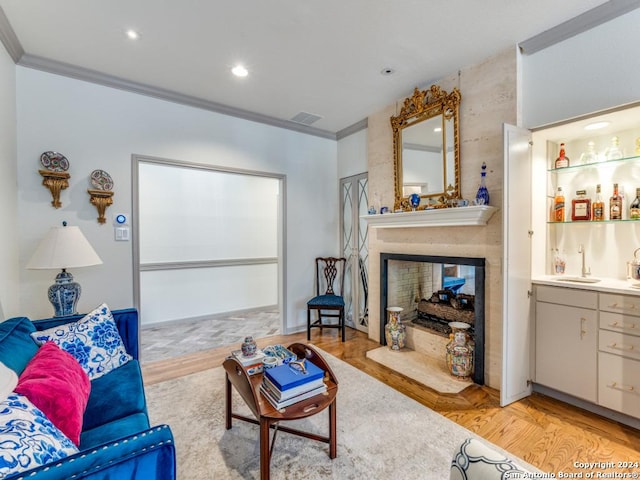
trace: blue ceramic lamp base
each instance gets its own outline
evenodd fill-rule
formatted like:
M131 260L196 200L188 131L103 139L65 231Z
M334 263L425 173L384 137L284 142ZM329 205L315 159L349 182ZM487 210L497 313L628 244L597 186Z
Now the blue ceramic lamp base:
M54 317L62 316L73 315L77 313L76 308L81 292L81 288L79 284L73 281L73 275L64 269L56 276L55 283L48 288L48 297L55 310Z

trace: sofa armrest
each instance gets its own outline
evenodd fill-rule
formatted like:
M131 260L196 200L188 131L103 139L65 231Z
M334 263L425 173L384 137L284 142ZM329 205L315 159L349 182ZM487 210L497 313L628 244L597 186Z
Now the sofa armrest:
M485 480L501 480L507 478L524 478L528 472L516 464L501 453L487 445L475 439L468 438L461 444L459 448L454 454L451 465L450 476L450 480L474 479Z
M111 312L115 321L126 350L134 359L139 359L139 328L138 311L134 308L126 308L128 309L113 310ZM79 320L85 316L85 314L77 314L68 316L34 320L32 321L38 331L44 330L61 325L74 322Z
M175 447L172 433L168 425L160 425L136 434L83 451L50 465L45 465L29 471L5 477L3 480L19 479L40 480L60 480L79 479L102 480L112 479L125 480L176 480L176 464Z

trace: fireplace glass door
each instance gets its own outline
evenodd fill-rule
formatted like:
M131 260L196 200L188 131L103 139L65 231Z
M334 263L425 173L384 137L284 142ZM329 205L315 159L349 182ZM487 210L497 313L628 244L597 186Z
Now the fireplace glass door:
M347 325L362 331L368 332L368 232L366 222L359 217L367 214L368 207L367 184L367 173L341 179L340 183L341 197L341 253L347 260L345 275L345 312Z

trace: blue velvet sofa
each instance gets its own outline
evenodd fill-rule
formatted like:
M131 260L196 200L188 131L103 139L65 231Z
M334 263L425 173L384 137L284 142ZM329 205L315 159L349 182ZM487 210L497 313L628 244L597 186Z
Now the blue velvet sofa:
M138 326L138 312L134 309L112 310L113 317L127 352L133 357L128 363L92 381L90 393L84 416L78 453L22 473L5 476L3 480L13 479L56 480L79 479L106 480L152 479L171 480L176 478L175 445L170 427L166 425L150 427L139 359ZM27 317L13 318L0 323L0 361L20 375L39 348L29 335L37 330L44 330L80 320L84 315L78 315L30 321Z

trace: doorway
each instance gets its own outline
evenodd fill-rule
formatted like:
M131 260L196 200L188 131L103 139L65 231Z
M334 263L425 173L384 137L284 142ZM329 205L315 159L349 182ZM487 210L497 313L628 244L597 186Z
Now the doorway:
M367 172L341 179L340 184L341 197L340 201L341 213L340 223L341 227L341 253L347 260L345 272L345 317L347 325L361 331L368 332L368 231L366 223L360 217L367 214L368 208L368 179Z
M285 176L133 155L133 217L134 301L141 314L141 326L152 328L165 325L178 329L177 325L202 321L213 322L209 332L223 332L204 348L241 341L244 334L256 334L242 324L257 315L246 315L263 311L278 312L278 334L284 322L282 305L285 279L283 271L284 205Z

